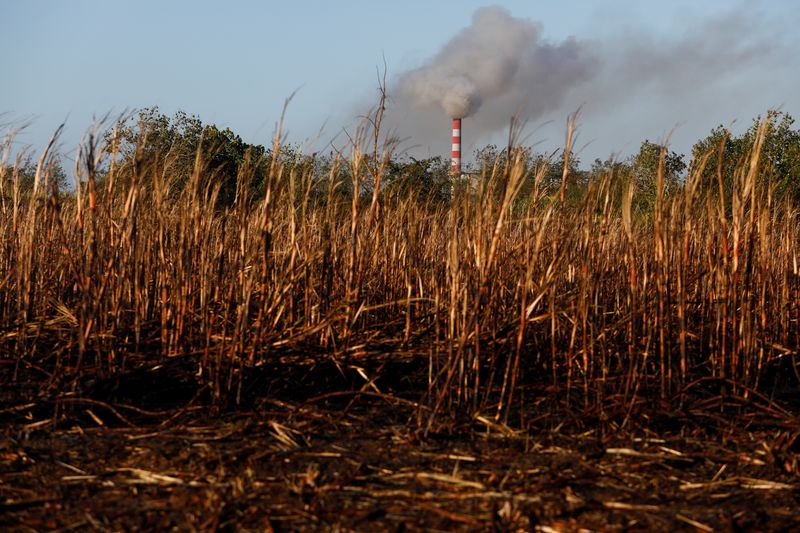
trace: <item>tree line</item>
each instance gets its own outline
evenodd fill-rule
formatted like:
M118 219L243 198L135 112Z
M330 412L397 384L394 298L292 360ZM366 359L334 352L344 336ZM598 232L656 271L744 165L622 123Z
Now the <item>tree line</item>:
M256 198L262 192L266 178L277 158L284 173L309 173L316 182L310 192L324 198L327 185L332 178L336 181L336 196L352 197L354 167L341 160L343 156L332 151L326 154L304 154L295 146L280 143L277 156L272 148L246 142L230 129L203 123L199 117L180 111L170 117L153 107L141 111L105 134L102 150L113 154L120 179L132 176L137 164L147 161L147 176L168 176L170 190L176 194L186 186L192 173L201 171L209 192L214 191L219 208L232 206L244 185L250 198ZM731 196L736 172L746 160L755 140L762 117L757 117L745 132L737 136L720 125L692 146L690 157L669 150L665 152L663 172L666 193L677 190L688 172L702 161L703 182L718 188L720 194ZM594 178L612 172L620 183L634 183L635 209L644 213L655 201L657 176L662 149L660 144L644 139L637 153L625 159L594 160L587 169L573 152L569 154L566 167L571 197L577 199ZM800 130L794 127L794 119L786 112L771 111L766 115L767 129L760 161L759 175L770 183L776 197L800 206ZM381 182L381 194L407 197L411 194L422 201L435 204L448 201L459 181L451 176L449 160L440 156L422 158L395 156L390 159ZM491 144L474 151L474 161L465 167L466 179L474 185L494 165L506 165L510 158L524 160L528 175L519 196L523 202L536 174L542 177L543 186L555 191L565 174L565 153L541 154L528 147L501 147ZM0 169L0 197L9 198L15 184L19 195L32 191L37 164L31 158L16 165L5 164ZM70 191L71 186L61 158L52 158L47 169L49 179L64 193ZM357 180L360 194L371 195L370 180ZM98 187L102 189L107 168L100 167L97 174Z

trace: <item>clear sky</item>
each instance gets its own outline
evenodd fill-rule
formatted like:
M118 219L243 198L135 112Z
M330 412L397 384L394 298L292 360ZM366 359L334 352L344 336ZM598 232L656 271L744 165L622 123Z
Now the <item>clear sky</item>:
M672 130L673 149L683 152L718 124L734 124L734 130L744 130L756 115L777 106L800 119L799 4L793 0L734 1L538 0L462 0L236 1L174 0L118 2L94 0L0 0L0 113L6 113L0 122L33 120L18 142L40 148L59 124L68 119L62 146L70 154L95 115L157 105L168 115L180 109L222 127L229 127L249 142L268 144L285 98L299 88L286 116L290 141L299 143L319 137L308 150L317 149L357 122L355 117L375 100L376 70L386 60L390 81L423 64L457 33L469 25L475 9L492 4L503 6L513 17L538 22L543 42L560 43L572 35L586 52L602 57L594 78L579 87L567 88L557 104L531 118L527 140L543 150L561 145L566 115L583 104L579 144L583 161L635 152L643 138L659 141ZM450 136L448 116L428 122L420 138L406 143L418 151L446 156ZM464 122L465 151L503 137L500 132L469 138L470 120L489 120L479 114ZM671 66L653 70L662 62Z

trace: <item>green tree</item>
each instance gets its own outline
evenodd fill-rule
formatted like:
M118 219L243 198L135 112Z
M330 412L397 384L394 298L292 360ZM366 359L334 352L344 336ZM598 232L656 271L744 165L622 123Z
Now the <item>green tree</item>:
M776 192L778 195L789 194L796 201L800 200L800 130L791 128L795 121L788 113L771 112L768 116L770 126L767 132L763 154L766 169L777 186ZM755 131L750 134L754 137Z
M388 175L385 182L387 191L398 194L401 198L411 193L416 194L420 200L438 203L446 202L451 197L452 180L450 173L450 163L439 156L422 159L410 158L406 160L395 159L390 162Z
M19 183L19 193L23 198L28 196L32 191L34 186L37 164L30 159L25 159L16 168L10 165L0 169L0 177L3 181L1 190L5 199L10 199L13 194L15 178ZM44 174L41 178L41 190L47 194L51 193L53 185L62 193L70 188L69 178L62 165L61 157L59 156L51 159L44 169ZM44 190L45 180L48 185L48 189Z
M137 159L146 163L145 176L167 176L175 193L180 192L186 185L195 169L198 153L202 164L201 185L204 191L206 185L219 186L218 207L231 206L236 197L238 179L243 175L249 181L248 185L254 192L259 189L269 168L272 152L259 145L253 145L245 142L230 129L221 129L214 125L204 125L199 118L179 111L172 117L162 114L156 106L140 111L137 117L122 124L117 135L118 149L121 158L120 171L123 178L133 172ZM113 142L113 133L109 132L106 139L107 144ZM284 156L290 158L296 155L290 150Z
M769 111L765 119L767 128L759 164L759 176L763 184L773 183L777 197L789 197L796 203L800 202L800 130L793 129L794 119L786 112ZM693 161L697 162L707 154L709 155L703 174L706 187L713 186L716 190L718 181L717 174L721 175L723 192L727 205L729 205L736 170L746 164L763 118L757 117L745 133L735 137L723 126L715 127L707 137L697 142L692 149Z
M627 187L631 180L634 186L633 211L639 218L647 218L651 216L657 197L659 163L662 149L661 145L646 140L641 143L639 151L635 154L623 160L611 158L604 161L596 158L589 172L589 176L595 179L605 174L611 173L613 177L612 191L619 202ZM687 166L684 160L684 155L666 149L664 163L664 195L670 195L679 189Z
M630 164L631 176L634 181L636 192L649 203L654 203L657 193L659 164L662 150L662 146L645 139L641 145L638 154L633 157ZM683 173L687 168L683 154L679 154L673 151L665 150L664 165L664 194L670 194L679 188Z
M223 205L232 205L236 197L238 180L246 179L250 182L246 184L252 193L260 189L269 166L266 149L260 145L250 145L229 129L221 130L213 125L203 127L201 138L201 152L206 155L208 168L220 187L218 201ZM250 167L243 169L246 164Z
M520 156L525 163L525 176L517 198L521 205L526 205L530 201L537 175L543 171L541 182L542 192L547 195L555 193L559 190L563 175L565 156L563 149L557 153L547 154L536 152L530 147L517 147L510 151L513 160ZM474 172L482 172L485 168L487 176L491 174L493 168L496 162L501 171L505 168L509 153L508 149L500 149L497 145L489 144L475 151L474 157L475 165L469 169ZM567 197L568 203L573 204L581 198L589 180L590 172L580 169L580 159L572 152L569 159Z

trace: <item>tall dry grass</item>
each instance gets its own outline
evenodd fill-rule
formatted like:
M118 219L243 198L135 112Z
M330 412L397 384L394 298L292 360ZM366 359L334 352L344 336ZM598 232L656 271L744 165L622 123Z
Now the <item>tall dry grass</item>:
M580 408L611 407L631 411L653 398L677 404L699 386L742 398L772 394L780 384L797 383L797 357L800 344L799 228L797 206L776 202L768 178L758 173L765 124L736 174L730 206L714 184L704 182L704 160L696 161L679 192L666 196L662 153L653 216L632 215L633 185L612 171L593 180L576 202L567 201L568 173L555 189L543 183L544 168L530 172L520 153L483 170L473 187L456 187L447 206L427 204L412 193L382 194L380 185L394 146L379 135L380 116L375 114L326 173L273 158L261 194L253 193L254 165L242 165L234 206L219 210L209 153L197 153L190 181L179 188L170 172L170 154L148 155L141 145L123 166L116 132L91 131L76 153L77 189L67 195L47 179L52 146L42 154L33 193L21 196L13 162L5 174L0 229L0 341L6 382L14 383L21 369L36 369L41 392L80 387L85 376L112 376L138 365L179 357L196 362L196 379L208 386L217 402L234 401L241 391L242 369L277 362L290 349L359 369L366 382L376 377L363 372L362 362L380 352L391 357L426 358L427 380L416 384L422 405L420 424L427 426L443 414L461 411L505 417L528 411L531 390L547 391ZM271 153L279 154L280 132Z

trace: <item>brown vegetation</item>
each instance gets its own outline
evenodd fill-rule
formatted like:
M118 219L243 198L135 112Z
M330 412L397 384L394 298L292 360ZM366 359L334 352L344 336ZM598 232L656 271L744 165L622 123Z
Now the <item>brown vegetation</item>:
M715 421L727 413L759 412L762 421L798 429L791 407L796 398L800 336L800 222L796 205L775 200L769 177L758 170L765 124L733 177L732 196L725 197L722 182L706 182L708 153L694 162L683 186L667 195L664 185L664 150L659 167L656 202L650 217L632 213L634 186L612 170L592 181L578 198L565 192L571 186L566 161L563 184L546 183L543 166L530 172L521 154L486 167L474 185L455 184L448 204L430 204L410 191L382 193L380 185L394 147L379 135L380 114L353 136L351 147L324 170L280 159L280 131L263 177L255 174L263 162L250 161L239 168L234 204L220 207L211 154L198 150L188 183L178 183L171 174L171 153L148 153L142 143L124 159L115 132L87 137L77 155L78 188L66 196L48 176L48 150L42 156L32 192L22 195L11 171L0 191L0 369L6 405L47 405L54 424L76 404L117 423L158 412L185 386L179 405L201 403L223 410L289 395L311 403L375 399L407 409L409 433L424 440L466 419L511 430L552 427L580 412L586 417L575 429L598 424L612 432L643 425L640 413L692 413ZM169 384L159 389L156 376L171 368ZM168 423L185 410L164 415ZM162 397L141 400L147 391Z
M352 366L372 352L425 351L431 369L423 393L425 427L442 411L490 412L505 417L520 398L518 388L534 379L569 394L577 405L634 408L641 398L677 399L702 382L740 398L764 400L774 386L791 384L800 332L797 210L792 204L775 204L768 180L758 174L761 136L736 174L731 206L716 191L717 183L702 183L704 160L695 163L681 190L665 198L661 174L652 218L631 216L633 187L610 171L590 184L578 202L566 204L563 184L555 198L542 182L542 171L530 175L520 158L485 168L476 188L457 187L449 205L431 207L408 193L381 196L377 187L393 150L374 144L374 153L363 153L360 134L348 154L320 176L312 166L290 166L274 156L259 197L252 196L250 165L241 166L234 206L220 210L208 154L198 152L190 181L177 189L170 179L170 153L143 156L143 147L120 167L113 132L101 147L93 136L79 150L77 190L67 200L47 178L47 152L43 155L33 192L25 197L4 191L0 297L2 346L17 369L33 364L48 369L45 390L79 389L86 376L105 377L176 356L198 359L198 381L212 391L215 401L229 402L240 388L244 369L272 363L292 349L301 349L313 357ZM110 162L100 187L96 170L105 159ZM369 194L340 194L341 187ZM517 195L527 179L527 197Z

